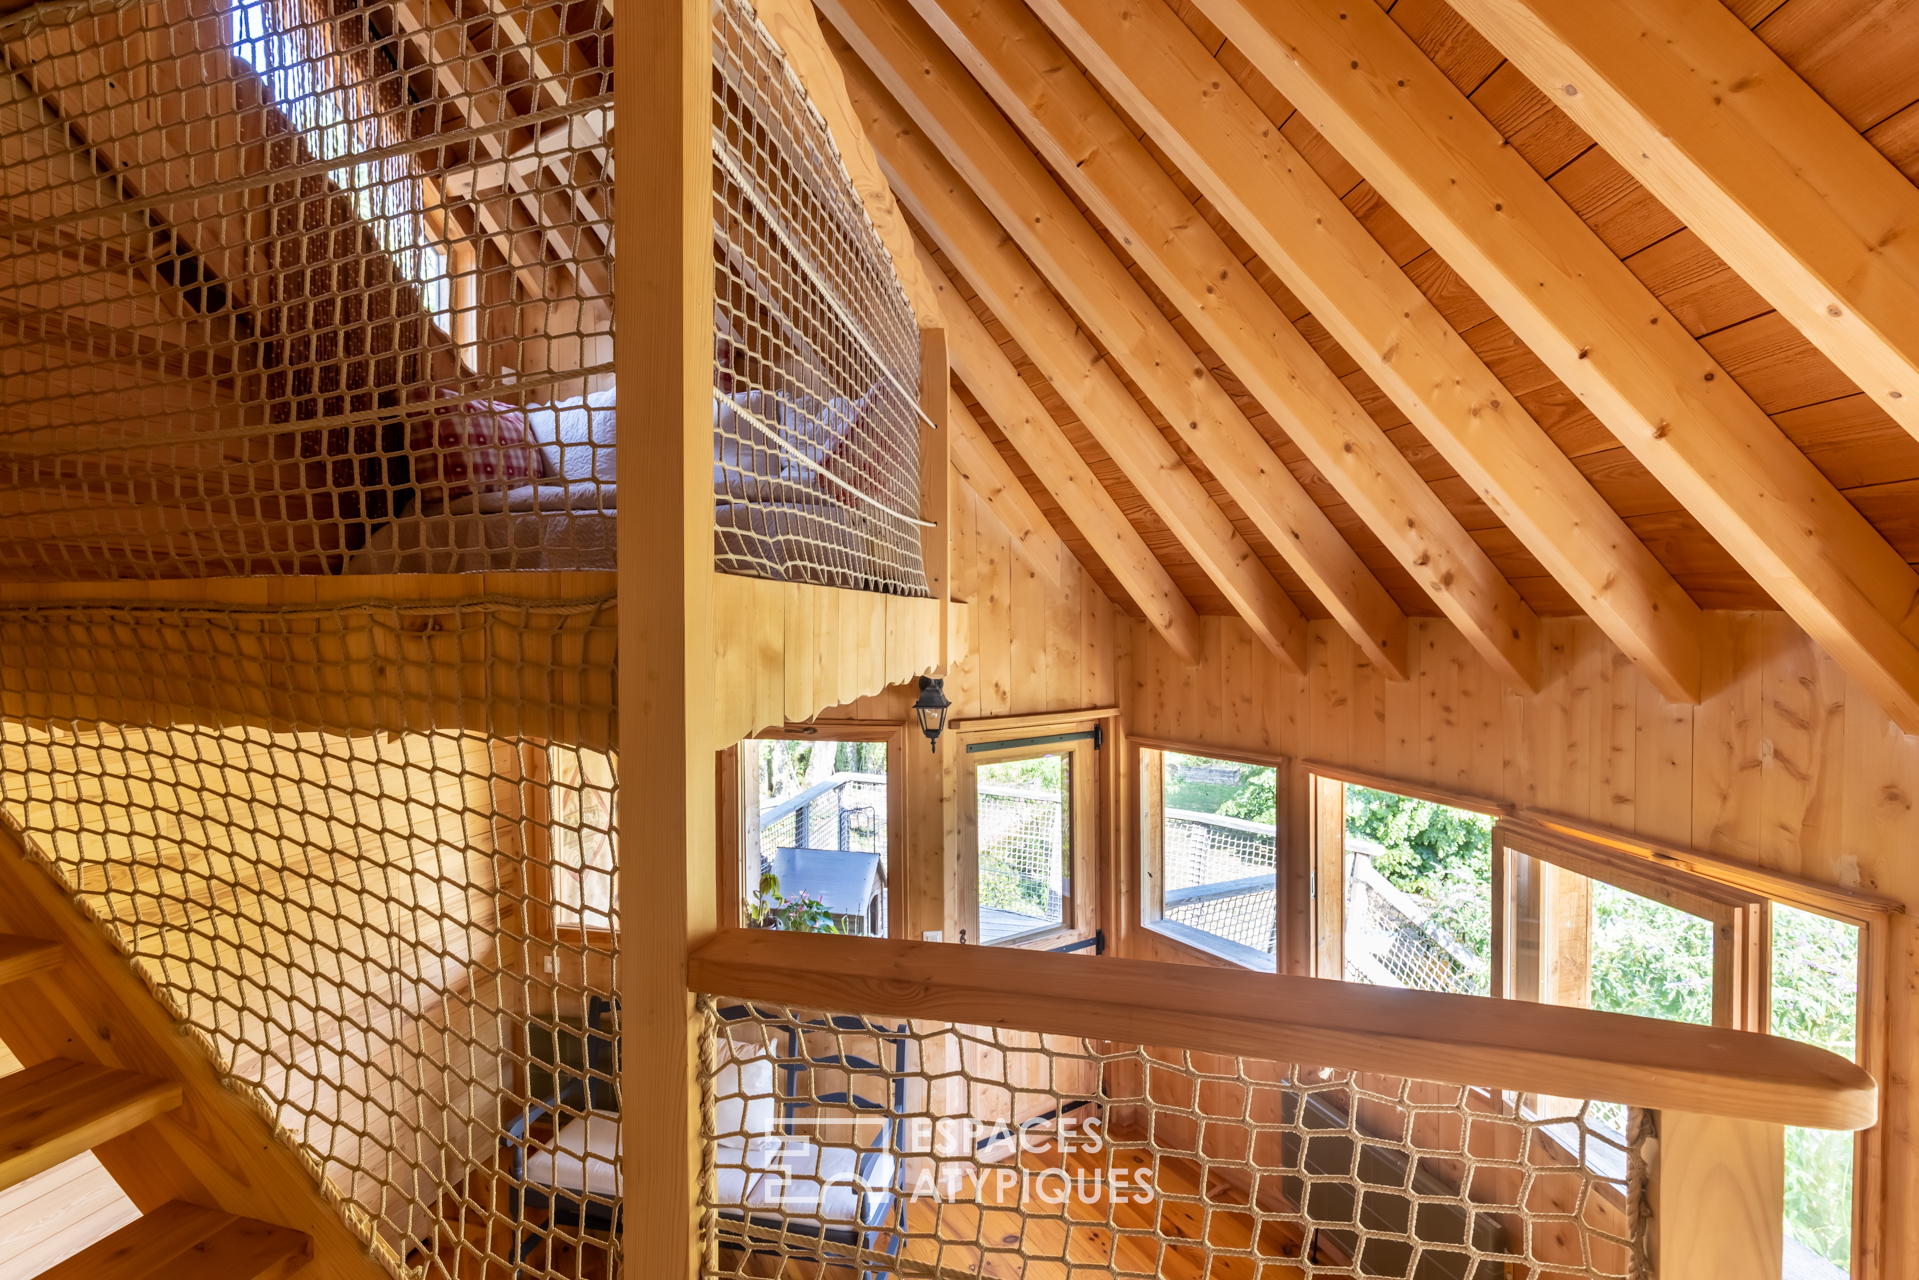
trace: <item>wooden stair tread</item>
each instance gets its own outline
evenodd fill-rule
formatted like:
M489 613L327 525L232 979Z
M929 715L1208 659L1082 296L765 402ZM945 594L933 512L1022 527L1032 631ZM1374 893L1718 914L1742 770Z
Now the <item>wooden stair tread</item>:
M98 1064L53 1058L0 1079L0 1188L17 1184L179 1106L184 1096L182 1084Z
M16 935L0 934L0 985L10 984L59 967L64 962L64 949L59 943Z
M47 1271L40 1280L218 1280L276 1280L300 1270L311 1257L311 1239L301 1232L174 1200L162 1206Z

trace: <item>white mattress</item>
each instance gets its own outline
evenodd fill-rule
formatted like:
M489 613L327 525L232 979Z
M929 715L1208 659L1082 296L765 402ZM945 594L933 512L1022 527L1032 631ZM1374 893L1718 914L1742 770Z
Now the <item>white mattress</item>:
M498 572L516 570L609 570L615 568L616 486L591 480L526 486L503 492L489 492L457 499L445 510L405 515L377 529L346 566L347 574Z

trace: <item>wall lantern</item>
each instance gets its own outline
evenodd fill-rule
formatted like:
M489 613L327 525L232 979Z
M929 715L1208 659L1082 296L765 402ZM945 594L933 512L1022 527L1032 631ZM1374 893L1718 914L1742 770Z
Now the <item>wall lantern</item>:
M919 677L920 692L913 709L921 729L929 741L932 750L936 752L938 739L943 730L950 703L943 691L943 678Z

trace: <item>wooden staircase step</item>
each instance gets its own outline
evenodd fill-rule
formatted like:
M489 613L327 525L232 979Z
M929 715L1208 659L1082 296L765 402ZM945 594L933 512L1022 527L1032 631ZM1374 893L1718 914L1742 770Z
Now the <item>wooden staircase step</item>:
M304 1266L311 1256L311 1239L301 1232L174 1200L158 1208L44 1273L41 1280L270 1280L292 1275Z
M59 967L64 959L64 949L59 943L15 935L0 934L0 985L7 985Z
M0 1079L0 1188L8 1187L131 1130L182 1104L182 1084L96 1064L53 1058Z

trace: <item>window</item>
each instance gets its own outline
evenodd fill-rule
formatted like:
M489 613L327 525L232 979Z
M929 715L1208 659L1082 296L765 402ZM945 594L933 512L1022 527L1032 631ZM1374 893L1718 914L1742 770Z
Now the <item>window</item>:
M1022 737L986 737L992 730L960 730L964 747L961 770L960 880L952 924L961 942L995 945L1056 945L1094 936L1096 915L1091 892L1098 771L1097 748L1104 732L1086 724Z
M1858 1061L1861 927L1781 903L1772 905L1770 1021L1773 1034L1813 1044ZM1852 1258L1855 1149L1859 1140L1851 1133L1790 1128L1785 1133L1785 1196L1786 1274L1795 1276L1844 1275L1850 1272Z
M1493 931L1492 816L1487 812L1325 776L1314 777L1315 895L1319 974L1369 984L1465 994L1492 993Z
M548 775L550 899L555 929L614 931L618 905L615 871L615 768L610 755L553 745L546 751Z
M1487 804L1448 805L1439 793L1404 794L1363 775L1316 774L1312 777L1316 970L1358 982L1468 992L1781 1035L1834 1051L1885 1077L1883 993L1888 913L1899 905L1860 890L1833 888L1553 815L1512 815ZM1786 1274L1839 1280L1848 1273L1877 1191L1859 1186L1863 1155L1883 1142L1882 1127L1859 1134L1786 1130ZM1585 1159L1621 1169L1626 1107L1528 1096L1518 1103L1537 1117L1583 1112L1588 1126L1619 1141L1588 1143Z
M1279 767L1143 746L1139 752L1143 922L1163 934L1249 968L1274 969L1278 949L1278 815L1280 804Z
M742 894L745 922L759 927L883 937L889 933L890 811L889 764L896 730L889 726L873 737L833 736L796 730L785 736L742 743L745 824L742 845Z

